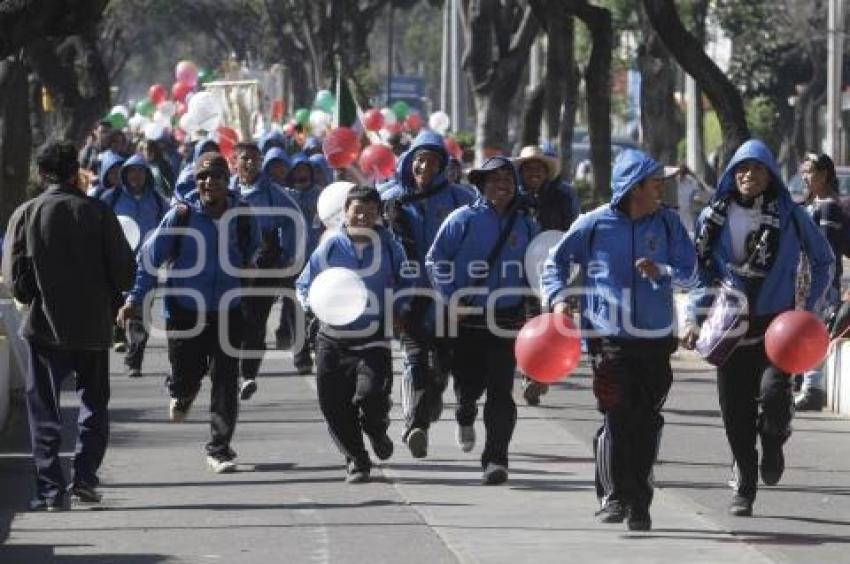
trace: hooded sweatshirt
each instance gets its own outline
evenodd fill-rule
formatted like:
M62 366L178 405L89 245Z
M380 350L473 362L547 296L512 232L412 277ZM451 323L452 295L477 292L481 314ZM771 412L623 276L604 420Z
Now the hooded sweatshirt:
M586 336L600 336L630 339L645 338L654 339L671 337L675 330L673 297L671 286L674 280L680 285L691 286L695 284L696 254L688 234L675 212L663 207L649 215L633 221L621 208L623 198L644 180L663 168L659 163L641 151L625 150L618 157L612 170L612 201L578 217L558 244L550 250L541 278L544 304L552 305L564 301L572 265L579 265L584 272L585 286L582 293L582 327ZM634 262L645 257L662 266L662 275L654 281L641 277Z
M426 256L443 222L452 211L475 201L475 197L471 191L459 185L449 183L444 174L449 157L444 145L443 137L434 131L426 130L418 135L407 152L402 155L397 164L395 179L383 185L381 197L387 207L393 200L402 201L415 194L417 190L413 175L412 166L416 153L422 150L429 150L438 154L441 160L439 169L427 190L435 189L435 193L426 198L401 204L401 210L410 229L415 249L415 255L408 250L408 259L417 262L424 267ZM419 287L430 287L425 269L420 267ZM395 237L401 241L402 233L394 233Z
M211 145L216 145L215 140L208 138L198 142L194 148L193 155L193 159L180 173L176 182L171 203L174 204L182 200L187 194L195 189L196 185L194 168L193 164L198 158Z
M198 192L194 191L180 204L169 210L158 227L150 236L138 253L136 281L126 301L138 305L142 304L145 296L157 283L157 269L166 265L165 286L177 292L163 299L165 318L173 318L179 309L212 312L237 308L240 303L241 278L237 269L243 265L252 262L260 245L259 229L255 220L248 221L249 231L244 241L240 241L238 220L234 217L228 222L213 219L204 210ZM234 192L228 193L228 209L244 204ZM196 236L167 230L180 226L193 230ZM227 236L226 256L219 251L220 239Z
M121 169L119 186L108 190L101 195L101 200L107 204L117 216L126 216L131 218L138 224L141 235L139 242L143 242L149 233L156 228L169 208L168 202L154 189L154 180L152 172L142 155L134 155L125 162ZM135 166L142 167L145 172L145 187L140 197L133 196L128 189L127 174L129 168Z
M110 170L123 165L125 158L119 154L112 151L106 151L103 155L98 175L98 184L87 192L88 195L99 199L105 191L114 187L108 184L107 179Z
M749 140L739 147L722 175L712 201L728 196L737 190L734 174L737 166L747 160L757 161L767 168L772 178L772 189L776 190L780 224L779 243L775 261L763 281L754 303L750 303L750 311L757 316L769 316L794 308L797 271L801 249L808 255L811 272L811 285L805 308L818 314L826 304L825 297L833 277L834 257L827 240L803 208L794 203L779 173L777 164L770 149L760 140ZM705 315L713 300L707 289L715 287L725 280L730 282L740 290L744 291L744 281L729 268L734 254L729 220L723 225L718 241L713 247L711 265L700 265L698 287L690 293L690 305L687 316L691 322L697 322ZM703 211L698 219L697 230L698 234L712 211L710 204Z
M298 205L303 215L307 230L307 256L309 257L316 248L324 230L324 226L319 217L317 211L318 199L321 193L321 188L315 182L315 169L308 157L302 153L298 153L292 158L290 172L287 178L287 193ZM309 167L311 176L310 185L306 190L295 189L292 182L292 172L300 165Z

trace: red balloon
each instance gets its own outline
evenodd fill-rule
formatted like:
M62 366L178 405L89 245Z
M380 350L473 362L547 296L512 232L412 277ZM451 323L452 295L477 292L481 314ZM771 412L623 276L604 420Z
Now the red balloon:
M184 83L180 82L175 82L172 87L171 91L173 99L180 102L184 102L186 97L193 89L192 87Z
M322 146L323 152L329 164L332 168L344 168L349 166L356 161L360 150L359 140L357 134L351 129L347 127L338 127L330 132L324 140Z
M178 102L176 106L175 116L181 116L187 112L188 108L187 109L187 104L184 102Z
M542 383L556 382L569 376L578 365L581 354L581 347L578 330L569 316L562 314L546 313L529 320L518 333L515 344L515 355L518 367L531 378Z
M821 363L826 356L829 344L829 337L827 329L819 317L808 311L794 310L782 313L772 321L765 334L765 347L767 355L772 364L788 374L797 374L813 369Z
M392 136L399 133L402 131L403 125L401 122L396 122L391 124L385 124L384 127Z
M226 126L221 126L216 131L216 138L221 154L229 160L232 160L235 146L239 139L236 130Z
M458 160L462 160L463 150L456 140L450 137L446 137L444 140L444 145L449 155L453 157Z
M167 99L168 93L164 85L158 84L154 84L149 87L148 96L149 100L156 106Z
M172 131L172 135L175 140L179 143L183 143L186 139L186 135L185 131L179 128L177 128Z
M384 145L374 144L366 147L360 155L359 164L362 171L373 180L389 178L394 174L396 163L395 156L390 148Z
M362 121L365 129L371 131L378 131L384 126L384 118L379 109L375 108L371 108L365 112Z
M419 131L422 127L424 123L421 115L417 112L412 112L406 117L405 124L408 130L415 132Z
M283 99L278 98L273 101L272 108L271 117L272 121L278 122L282 120L285 112L285 105Z
M295 135L296 129L295 130L297 124L294 121L290 121L285 125L283 127L283 131L286 135L291 136Z

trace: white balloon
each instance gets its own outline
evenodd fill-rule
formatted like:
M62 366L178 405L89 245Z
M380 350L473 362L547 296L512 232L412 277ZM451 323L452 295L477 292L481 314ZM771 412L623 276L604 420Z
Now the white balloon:
M157 111L161 113L161 114L170 118L175 114L177 110L177 106L174 102L169 100L160 103L157 107Z
M129 216L119 215L117 218L130 247L134 250L138 247L141 237L140 229L136 221Z
M352 270L339 267L332 267L320 273L311 284L308 294L308 304L315 315L322 321L331 325L341 326L355 321L366 309L368 298L368 293L365 285L361 278Z
M384 127L389 126L397 123L398 119L396 114L391 108L385 107L380 110L380 114L381 113L384 119Z
M134 132L140 132L150 121L148 118L140 114L136 114L129 118L128 123L130 130Z
M179 119L178 126L185 132L190 134L194 132L197 128L197 126L193 115L188 113L184 113Z
M110 110L109 114L122 114L125 118L129 118L130 113L127 107L123 105L116 105Z
M325 226L331 229L335 229L340 228L344 220L344 204L349 190L356 184L346 181L337 181L326 186L320 193L317 203L317 213L320 219Z
M146 124L143 129L143 133L145 138L149 140L158 140L162 138L165 132L165 127L159 122L154 121Z
M448 130L450 126L450 118L445 112L440 110L432 113L429 118L428 122L430 129L434 130L441 134L445 134Z
M315 109L310 112L309 122L313 133L322 135L331 124L332 116L324 111L319 109Z
M223 116L223 111L217 99L209 92L197 92L189 101L188 106L187 113L192 115L191 119L195 122L197 129L202 129L208 131L215 131L221 124Z
M543 264L549 254L550 249L556 245L562 238L565 232L557 230L548 230L540 233L530 242L526 250L524 262L529 286L536 292L540 293L540 281L542 272Z

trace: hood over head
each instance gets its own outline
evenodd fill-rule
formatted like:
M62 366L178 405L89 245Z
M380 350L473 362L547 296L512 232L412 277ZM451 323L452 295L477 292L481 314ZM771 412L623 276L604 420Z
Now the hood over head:
M120 174L120 181L122 186L128 186L127 177L128 169L135 166L143 168L145 173L145 190L154 190L155 182L152 171L147 162L142 155L135 154L124 162Z
M413 179L412 164L416 153L423 150L429 150L437 153L440 157L440 165L437 173L432 181L432 185L436 185L445 181L445 170L448 163L449 155L445 148L443 136L436 132L431 130L424 130L418 134L412 143L410 149L402 155L397 164L397 176L405 190L410 190L415 184Z
M644 180L663 171L663 166L657 161L646 153L636 149L625 149L618 156L614 164L612 172L612 192L611 205L616 207L630 191Z
M99 186L103 188L111 188L114 186L106 186L106 177L110 169L111 169L117 166L120 167L125 161L124 157L113 151L110 150L105 152L100 164L99 172L98 176L99 180Z
M735 168L744 161L751 160L757 161L766 167L772 177L772 184L780 193L785 193L790 198L787 188L782 179L773 153L763 141L755 139L751 139L742 144L736 151L727 166L720 180L714 198L722 197L738 189L734 177Z

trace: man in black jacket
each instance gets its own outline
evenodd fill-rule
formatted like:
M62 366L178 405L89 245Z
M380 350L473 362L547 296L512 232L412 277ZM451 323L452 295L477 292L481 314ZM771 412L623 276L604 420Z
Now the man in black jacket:
M36 470L36 496L31 503L32 510L59 510L68 507L68 494L82 502L95 503L99 501L97 472L104 456L108 440L108 415L109 385L108 350L111 344L114 307L122 291L129 289L134 275L134 258L116 217L104 203L84 195L76 187L78 169L77 150L71 143L59 142L46 146L37 158L39 174L48 187L42 195L23 205L10 224L7 236L12 238L8 267L15 299L30 305L22 333L30 344L30 368L26 377L26 398ZM59 458L61 439L60 396L61 382L73 372L77 378L76 388L81 403L78 420L79 432L73 465L73 481L68 489Z

